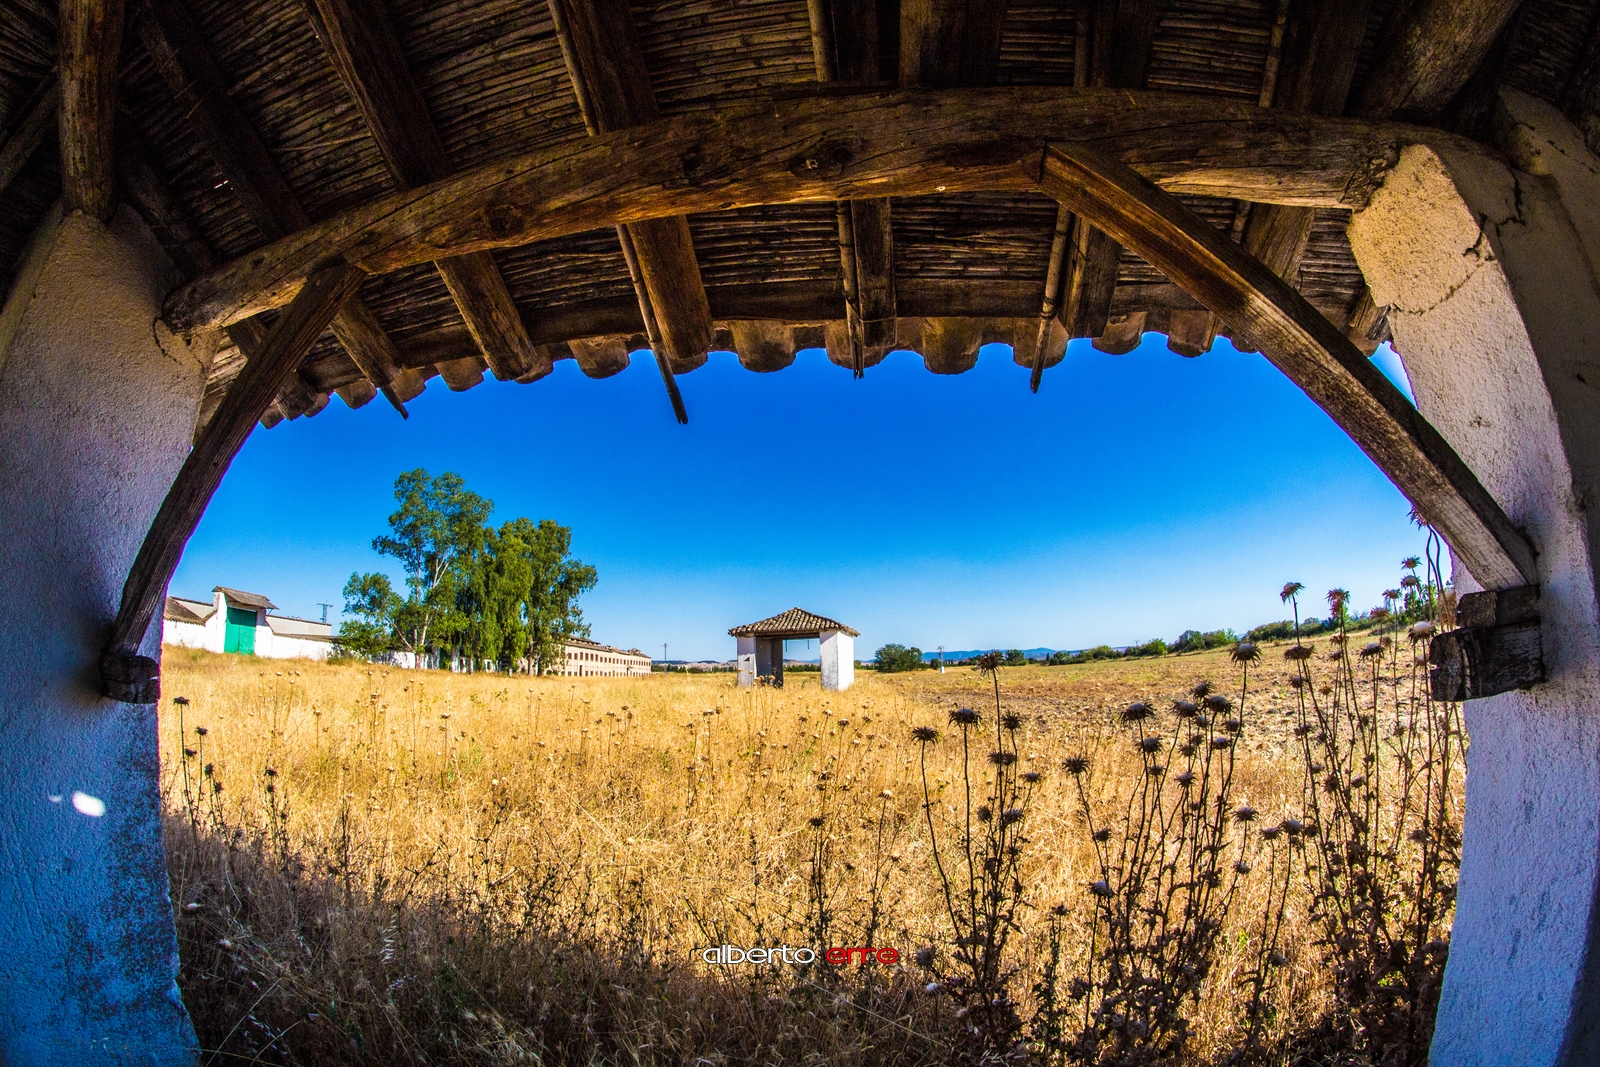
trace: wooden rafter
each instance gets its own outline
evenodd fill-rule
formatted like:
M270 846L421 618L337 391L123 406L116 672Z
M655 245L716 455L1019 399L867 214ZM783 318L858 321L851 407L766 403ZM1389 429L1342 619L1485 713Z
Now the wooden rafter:
M1099 338L1105 331L1113 300L1122 252L1117 243L1081 219L1073 221L1058 315L1069 337ZM1097 0L1094 13L1088 83L1096 88L1144 89L1157 21L1155 0Z
M405 56L384 4L375 0L305 0L306 9L328 56L354 98L397 185L404 189L447 178L454 170L426 104L411 77ZM499 379L532 380L550 372L550 354L540 351L531 341L501 273L490 253L474 253L435 263L473 339Z
M80 210L103 221L110 221L114 195L113 140L116 93L123 28L123 0L60 0L60 94L59 124L61 151L63 196L66 210Z
M1166 94L1028 87L916 92L884 90L788 101L739 102L484 164L441 182L354 207L231 262L171 294L165 316L175 330L218 326L288 302L314 263L339 254L376 275L466 252L505 248L651 218L781 203L847 201L868 193L907 196L946 192L1036 190L1045 142L1058 141L1097 147L1172 192L1318 207L1361 207L1406 144L1432 144L1467 153L1482 152L1474 143L1437 129L1279 113L1253 104ZM694 161L694 181L685 180L685 161Z
M1298 18L1290 22L1273 105L1287 110L1324 115L1338 115L1344 112L1366 26L1369 0L1314 0L1301 6ZM1258 205L1252 209L1242 239L1243 247L1293 286L1314 220L1315 210L1281 205Z
M207 150L259 230L271 241L308 226L309 217L252 127L235 104L182 0L145 0L137 28L154 65L199 132ZM420 379L399 373L395 345L359 296L353 295L334 317L330 326L355 365L402 415L406 415L403 401L420 390Z
M60 83L53 70L36 89L21 110L21 118L8 129L0 146L0 193L7 189L26 165L50 132L58 128L58 113L60 101Z
M158 617L171 578L187 542L231 462L306 353L361 282L363 273L349 264L338 262L318 268L264 339L260 349L248 361L186 459L146 535L127 580L101 666L107 697L134 703L154 703L160 694L155 663L137 653L153 620Z
M632 14L626 0L549 0L568 68L587 128L595 136L654 123L659 113ZM703 363L712 340L710 313L685 214L662 216L628 226L637 264L642 306L647 300L669 363L676 372L691 370Z
M1441 110L1474 73L1522 0L1419 0L1401 8L1398 19L1385 30L1385 45L1374 68L1357 91L1351 113L1370 118L1387 118L1394 115L1429 116Z
M1539 584L1532 548L1454 450L1346 336L1277 275L1173 197L1115 159L1081 146L1053 144L1046 154L1041 184L1043 190L1141 255L1215 314L1241 331L1341 427L1441 533L1476 580L1491 589Z

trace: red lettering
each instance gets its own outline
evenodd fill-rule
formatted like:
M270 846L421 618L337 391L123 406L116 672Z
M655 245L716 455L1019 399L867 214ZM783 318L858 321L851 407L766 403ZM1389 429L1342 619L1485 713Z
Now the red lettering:
M827 950L824 957L827 963L837 966L848 962L848 949L834 947Z
M886 965L893 965L899 962L899 954L897 949L891 948L883 948L878 950L877 954L877 958L880 963Z
M858 947L853 947L848 950L848 955L852 958L852 962L856 962L858 965L866 963L871 950L866 948ZM859 954L859 959L855 959L856 955Z

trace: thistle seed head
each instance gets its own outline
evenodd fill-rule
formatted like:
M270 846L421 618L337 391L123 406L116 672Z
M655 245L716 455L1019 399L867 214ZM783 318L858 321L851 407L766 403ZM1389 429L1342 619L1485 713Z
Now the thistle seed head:
M1194 703L1187 700L1179 699L1174 702L1172 707L1175 714L1182 718L1193 718L1198 714L1199 710L1198 706Z
M1120 717L1123 722L1128 723L1138 722L1153 717L1154 712L1147 703L1140 701L1131 702L1121 713Z
M977 711L968 707L959 707L950 713L949 720L952 725L963 727L975 726L980 723L981 717Z
M924 744L936 743L940 738L939 732L935 728L924 725L915 727L912 731L912 736L915 741Z
M1063 769L1073 775L1082 775L1088 770L1090 763L1089 758L1082 756L1067 757L1062 764Z

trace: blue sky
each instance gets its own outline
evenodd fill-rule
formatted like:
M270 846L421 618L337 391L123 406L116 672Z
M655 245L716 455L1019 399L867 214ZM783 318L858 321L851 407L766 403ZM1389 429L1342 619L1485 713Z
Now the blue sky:
M535 385L486 383L457 395L435 377L404 422L380 400L351 412L336 398L322 414L251 434L189 544L170 591L207 598L218 583L268 594L285 612L317 618L354 570L390 569L369 547L393 507L392 482L402 469L454 470L497 505L496 518L552 518L573 528L575 554L598 568L600 584L582 603L596 639L673 658L731 658L729 627L799 605L859 628L858 657L891 640L928 649L1125 644L1192 628L1244 627L1283 616L1276 591L1291 578L1317 593L1344 585L1365 608L1398 579L1400 559L1423 548L1403 497L1332 422L1260 356L1237 353L1224 339L1202 359L1182 359L1152 333L1135 353L1111 357L1077 341L1034 396L1008 348L990 345L966 375L933 376L914 353L895 353L859 381L812 350L779 374L749 373L727 352L680 380L691 422L678 427L647 352L614 378L591 382L568 360ZM1385 349L1378 362L1398 378L1399 361Z

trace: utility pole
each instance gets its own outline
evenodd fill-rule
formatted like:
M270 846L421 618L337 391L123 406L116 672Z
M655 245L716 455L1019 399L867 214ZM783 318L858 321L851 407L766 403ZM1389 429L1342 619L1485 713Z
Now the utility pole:
M944 646L936 646L939 654L939 673L945 673L944 652Z
M322 608L321 621L324 625L328 623L328 611L334 605L327 603L318 602L318 606Z
M668 644L663 641L663 667L664 673L670 671L670 666L667 659Z

